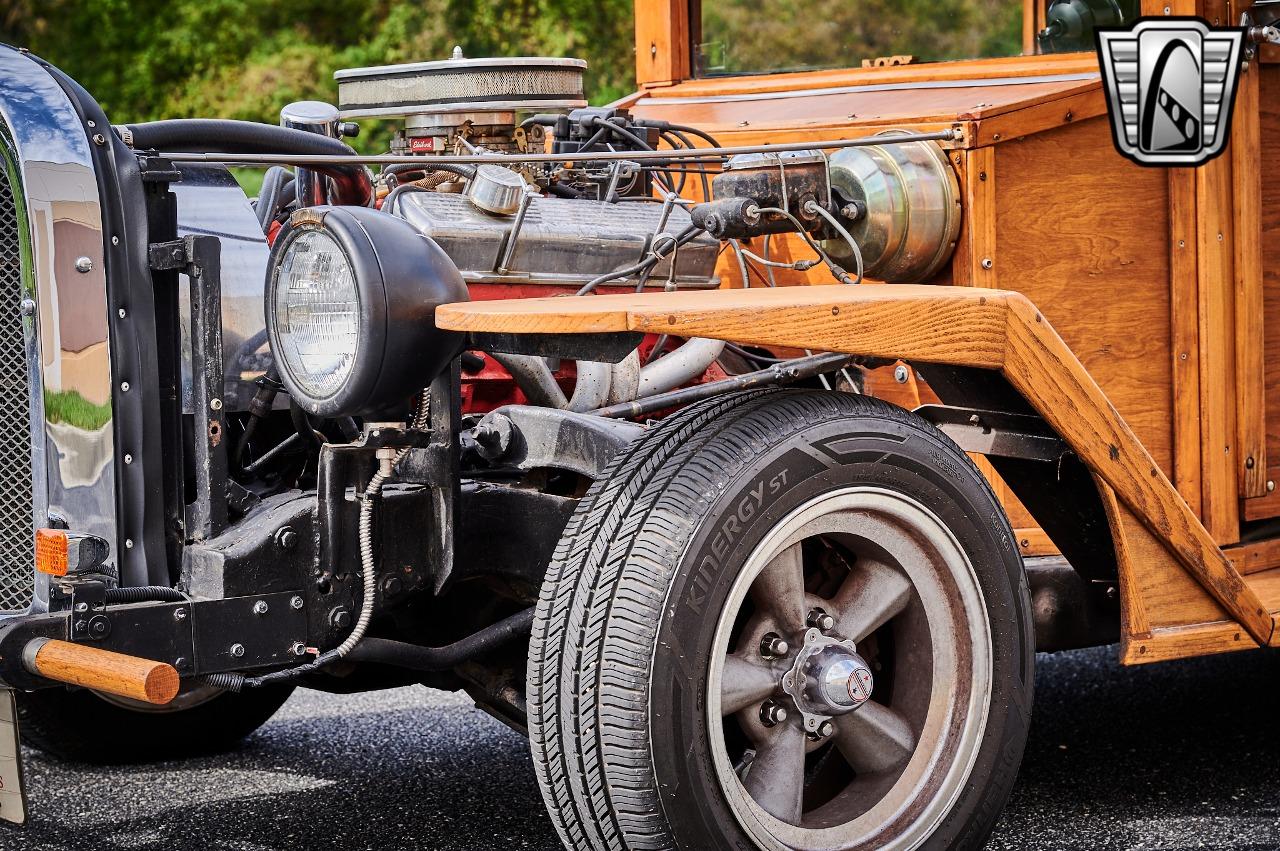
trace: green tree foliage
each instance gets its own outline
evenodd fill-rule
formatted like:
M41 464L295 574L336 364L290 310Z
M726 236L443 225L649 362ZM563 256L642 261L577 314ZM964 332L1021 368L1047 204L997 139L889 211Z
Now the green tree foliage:
M62 68L95 95L115 122L132 122L176 117L213 116L275 122L282 106L299 99L336 100L335 69L447 58L456 44L470 56L503 55L572 56L588 60L588 93L593 102L604 102L629 92L633 86L632 0L244 0L0 0L0 41L25 46ZM372 151L386 145L386 133L364 133L357 144Z
M701 66L710 73L735 73L835 67L858 67L863 59L896 55L912 55L922 61L1015 55L1021 52L1022 2L1016 0L784 0L710 0L702 5Z
M141 121L172 117L213 116L275 122L282 106L297 99L335 100L335 69L447 58L456 43L470 56L541 55L580 57L588 61L587 93L596 104L625 95L633 86L633 0L0 0L0 40L27 47L63 68L91 91L115 121ZM702 16L705 67L713 71L757 71L804 67L857 66L863 58L908 53L924 60L1015 54L1021 49L1021 0L705 0ZM356 144L370 153L385 149L389 125L365 121L365 131Z

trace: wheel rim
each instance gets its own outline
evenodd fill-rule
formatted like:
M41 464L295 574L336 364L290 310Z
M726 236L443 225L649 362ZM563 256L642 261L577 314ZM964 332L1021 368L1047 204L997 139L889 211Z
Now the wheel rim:
M712 752L719 784L738 821L762 849L913 849L929 837L963 790L976 758L986 724L992 680L990 624L976 574L962 547L942 521L920 502L896 492L872 487L850 487L826 493L798 508L769 531L749 557L729 593L717 627L707 678L707 708ZM857 697L863 681L871 697L853 709L827 699L795 682L798 674L831 678L832 670L849 674L849 695ZM767 641L786 641L786 652L765 656ZM833 629L819 620L806 623L815 608L832 616ZM826 737L811 734L824 717L830 722Z

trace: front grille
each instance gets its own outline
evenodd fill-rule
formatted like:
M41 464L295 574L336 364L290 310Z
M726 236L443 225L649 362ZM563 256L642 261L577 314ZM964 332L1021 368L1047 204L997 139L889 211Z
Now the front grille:
M32 474L29 393L26 347L20 309L23 296L19 226L14 195L7 179L0 172L0 612L26 611L32 602L34 579L34 546L32 522L33 487Z

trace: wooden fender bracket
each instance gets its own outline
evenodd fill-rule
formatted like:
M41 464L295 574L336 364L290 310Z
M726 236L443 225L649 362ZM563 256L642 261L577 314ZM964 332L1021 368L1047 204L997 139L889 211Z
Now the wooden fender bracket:
M1197 581L1259 644L1268 645L1275 631L1272 617L1067 345L1027 298L1017 292L959 287L866 285L797 287L473 302L446 305L436 310L437 326L451 330L515 334L566 334L634 331L722 339L744 344L798 348L999 370L1009 381Z
M31 640L23 650L23 665L32 673L51 680L107 693L155 705L167 705L177 694L180 684L178 672L168 664L112 652L80 644L43 638Z

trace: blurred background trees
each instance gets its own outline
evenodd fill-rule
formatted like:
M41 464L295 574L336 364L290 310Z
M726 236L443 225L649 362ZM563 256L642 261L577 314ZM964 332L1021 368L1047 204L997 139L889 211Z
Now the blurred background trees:
M26 47L62 68L97 97L112 120L123 123L175 117L214 116L276 123L281 106L299 99L336 100L333 72L341 68L449 58L453 45L461 45L467 56L536 55L571 56L588 60L587 92L595 104L620 97L634 88L632 0L257 0L0 0L0 41ZM375 149L386 142L385 136L373 127L356 145Z

